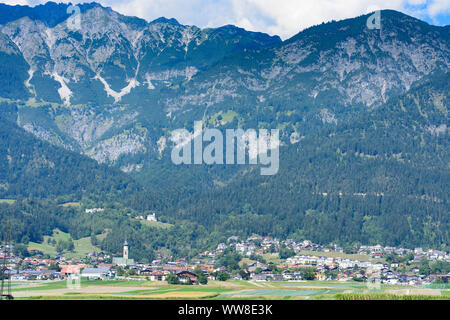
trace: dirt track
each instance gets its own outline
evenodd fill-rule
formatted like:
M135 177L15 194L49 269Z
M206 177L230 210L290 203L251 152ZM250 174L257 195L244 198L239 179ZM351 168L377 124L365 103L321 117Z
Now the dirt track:
M13 292L13 296L18 297L44 296L54 295L63 295L67 293L95 294L100 294L117 293L138 290L149 290L158 288L156 287L128 286L103 286L96 286L95 285L77 289L71 289L67 288L61 289L39 290L28 290Z

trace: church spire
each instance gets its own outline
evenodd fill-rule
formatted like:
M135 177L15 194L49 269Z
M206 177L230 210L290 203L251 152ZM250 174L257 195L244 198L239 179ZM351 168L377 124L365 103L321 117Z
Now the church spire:
M128 243L126 237L124 242L123 249L123 257L124 259L128 259L128 254L129 252L128 247Z

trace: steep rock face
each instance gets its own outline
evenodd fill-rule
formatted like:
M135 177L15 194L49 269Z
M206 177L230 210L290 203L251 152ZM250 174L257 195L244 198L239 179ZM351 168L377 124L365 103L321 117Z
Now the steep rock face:
M162 157L171 130L189 125L195 120L203 119L213 126L281 127L283 143L292 143L325 126L333 126L352 118L359 112L379 107L392 96L406 92L414 82L440 69L448 70L450 63L449 27L435 27L398 12L386 10L381 12L381 30L369 30L366 25L368 15L312 27L283 42L277 37L243 30L234 26L206 29L182 25L174 19L161 18L149 23L141 19L124 16L96 3L81 6L80 28L74 28L68 19L67 4L17 8L5 7L12 18L0 15L0 72L12 80L0 88L0 97L19 101L19 124L28 131L43 139L71 150L77 150L99 161L130 169L142 164L140 159L133 160L133 156L144 153L153 160ZM441 132L440 126L428 128L428 132ZM56 10L53 18L46 14L49 9ZM228 115L228 121L216 119L221 115Z
M143 206L148 200L173 223L189 223L189 230L205 229L206 237L239 233L246 236L256 233L285 238L308 238L321 243L380 243L403 246L449 246L448 190L449 170L448 108L449 102L449 27L435 27L394 11L381 11L381 30L369 30L366 26L367 16L312 27L283 42L278 38L229 26L209 30L180 25L176 20L161 18L149 23L138 18L126 17L97 4L81 5L80 29L69 28L67 5L48 4L37 8L0 6L0 197L33 196L44 198L72 194L97 196L99 192L108 195L107 203L120 202L126 192L140 206L139 188L131 181L130 175L148 188L149 194L142 196ZM232 128L279 128L281 137L279 172L272 176L261 176L258 166L176 166L170 160L173 129L192 128L193 122L201 118L207 127ZM50 145L42 140L88 156L96 161ZM131 174L126 175L99 163L111 165Z
M147 140L147 131L144 129L134 128L131 130L126 130L108 139L103 140L91 148L86 151L86 154L100 163L109 162L114 162L123 154L133 155L139 153L145 153L147 150L146 146L149 142Z
M253 97L256 105L268 100L286 101L294 97L309 104L340 104L345 106L358 104L368 107L378 106L387 101L388 96L407 91L412 83L441 68L448 69L450 65L450 31L448 27L434 27L415 19L393 11L382 11L382 30L370 30L365 25L368 16L320 25L306 30L288 40L281 45L261 52L244 54L219 66L214 70L186 86L186 93L168 101L169 107L189 105L202 105L212 100L216 102L232 96ZM215 89L220 83L220 90ZM332 96L332 102L327 98Z
M16 20L5 23L0 29L19 48L29 65L34 77L44 77L46 81L54 80L60 85L55 88L59 93L60 101L68 105L76 103L105 103L118 102L135 87L146 84L150 86L152 81L170 81L177 78L190 79L198 70L218 61L225 55L244 49L262 48L280 42L280 38L258 33L249 32L232 26L202 30L194 26L184 26L170 20L159 19L149 23L136 18L127 18L107 8L97 5L82 12L79 17L79 28L70 20L63 21L51 27L44 21L24 16ZM97 90L94 95L85 90L92 86ZM36 92L36 98L46 97L47 93Z
M12 71L17 79L14 89L7 83L2 89L2 97L24 100L20 125L28 131L45 140L72 150L79 150L102 162L114 163L121 154L144 152L151 140L139 130L125 139L123 134L143 109L157 107L158 102L152 97L160 91L189 80L200 71L206 69L226 56L247 49L260 49L282 42L279 38L260 33L251 32L232 26L213 29L201 29L194 26L183 26L174 19L161 18L149 23L141 19L124 16L98 4L81 5L80 28L75 28L67 11L68 5L50 3L36 8L1 6L9 15L0 16L0 53L3 72L9 64L13 66L4 78L11 78ZM49 113L47 109L29 111L30 109L51 103L53 111ZM123 109L120 116L114 110ZM115 149L107 152L105 146ZM46 14L53 10L54 16ZM38 111L40 116L34 117Z
M25 105L19 105L18 124L27 131L46 141L73 151L78 151L102 163L114 164L121 154L133 154L145 152L150 141L145 129L140 130L139 124L135 123L138 112L131 109L119 106L108 107L100 111L96 108L88 105L81 105L64 108L59 107L54 110L51 106L33 107Z

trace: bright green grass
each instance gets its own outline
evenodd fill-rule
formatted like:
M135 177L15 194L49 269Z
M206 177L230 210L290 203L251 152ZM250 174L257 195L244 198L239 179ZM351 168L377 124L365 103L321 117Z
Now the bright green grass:
M254 288L255 286L255 284L248 281L240 280L228 280L227 283L232 283L236 285L248 287L250 287ZM219 281L209 281L208 283L214 284L215 283L221 284L220 283Z
M444 289L450 289L450 284L448 283L437 284L433 283L434 284L424 285L421 287L427 288Z
M55 240L57 244L57 242L61 240L64 241L68 241L70 238L70 234L62 231L58 229L55 229L52 236L44 236L43 242L41 243L30 242L28 249L31 250L35 249L40 251L51 256L55 256L57 254L56 247L48 243L48 240ZM93 252L100 252L100 249L92 245L90 237L86 237L74 241L75 248L73 252L64 252L63 255L68 258L84 258L88 253Z
M23 298L19 298L18 300L150 300L150 298L144 297L138 297L128 296L130 297L122 296L107 295L83 294L73 294L69 295L65 295L45 296L35 296ZM159 298L158 300L170 300L170 298L164 299Z
M62 289L67 288L67 282L65 281L45 281L47 282L42 282L41 281L42 285L35 286L31 286L16 288L12 288L12 292L19 291L28 291L43 290L47 290ZM35 283L37 282L33 282L31 283Z
M185 286L170 286L164 287L154 289L144 290L139 290L129 291L121 293L117 293L117 294L140 295L144 295L159 294L175 292L215 292L216 294L234 291L234 289L224 288L216 288L207 286L203 287Z
M233 121L235 117L239 117L239 114L232 110L228 110L227 112L223 113L220 112L215 114L212 116L211 117L208 122L211 124L218 120L219 116L221 116L221 118L220 122L224 124L229 123Z
M337 258L347 258L351 260L370 261L379 261L381 262L385 260L381 259L372 259L369 255L361 254L349 254L331 251L332 252L326 252L306 251L301 251L296 254L298 255L304 255L321 256Z
M100 249L92 245L90 237L85 237L87 238L83 238L76 240L74 240L74 245L75 247L74 252L70 252L64 253L64 256L70 258L81 258L85 257L88 253L95 252L100 252Z
M278 253L274 254L268 253L262 255L263 257L268 263L271 262L275 264L281 264L286 261L280 259Z
M127 286L144 286L142 287L148 286L152 286L156 284L157 284L157 282L151 281L129 280L124 281L120 280L91 280L87 281L82 281L81 283L85 285L102 285L109 286L107 285L116 286L122 286L120 285Z
M304 286L311 287L319 287L317 288L325 287L329 287L339 289L346 289L363 288L368 286L366 284L356 283L352 284L332 283L323 283L319 284L315 283L302 283L298 282L300 283L291 283L283 284L283 286L290 287L300 287Z
M79 208L83 205L82 204L81 202L68 202L66 203L60 204L60 206L65 207L72 207Z
M100 285L109 286L107 285L116 286L138 286L142 285L143 287L150 286L156 282L144 281L137 281L132 280L130 281L108 280L103 281L101 280L81 280L81 287L86 287L95 285L96 286ZM67 283L66 280L62 280L58 281L31 281L30 284L39 284L35 286L26 286L26 282L22 282L19 284L25 285L18 288L13 289L13 291L43 290L47 290L62 289L67 287Z
M147 226L156 228L167 229L173 227L173 225L168 223L165 223L157 221L153 221L141 220L141 222L142 224Z
M12 199L0 199L0 204L4 203L9 204L10 204L10 205L15 203L16 200Z
M260 289L256 290L253 290L245 292L238 293L237 295L241 295L264 296L289 296L293 297L300 296L313 296L323 294L324 294L329 290L292 290L272 289Z
M69 240L70 236L68 233L63 232L59 229L55 229L52 236L44 236L44 239L42 243L38 243L32 242L29 243L29 250L35 249L41 251L45 254L47 254L51 256L53 256L57 254L56 247L48 243L48 239L54 240L57 242L60 240L66 241Z
M38 297L30 297L30 299L170 299L172 292L175 297L178 292L191 293L207 292L212 294L206 296L192 299L211 299L215 300L226 299L241 300L264 299L311 299L328 300L332 299L343 300L391 300L450 299L449 290L441 290L442 296L420 295L405 295L385 294L384 289L393 287L388 285L380 290L367 292L362 284L355 282L344 283L323 281L319 283L310 281L302 283L277 282L263 283L264 287L256 287L250 282L233 280L225 282L211 281L206 285L170 285L159 282L133 280L129 281L111 280L81 280L81 287L96 286L124 286L123 292L107 294L70 293L61 295L53 295ZM32 287L20 287L27 282L14 282L13 292L21 291L50 290L66 288L66 281L32 281L28 283L38 286ZM302 288L289 288L289 284L293 285L316 286L312 289ZM141 287L141 289L128 291L127 286ZM162 294L169 294L167 298L157 296ZM320 287L327 286L328 288Z
M37 250L43 252L43 253L51 256L55 256L57 254L56 249L56 248L46 244L41 244L33 242L30 242L28 248L28 250Z
M222 114L222 122L224 122L228 123L233 121L235 117L239 116L238 115L235 111L229 110L228 111Z
M341 300L450 300L450 296L446 295L442 296L432 295L400 295L384 293L343 293L341 294L336 294L336 299Z
M35 108L44 106L49 105L51 105L54 109L61 105L57 103L42 101L38 101L34 98L30 98L25 102L24 106L23 104L18 105L21 107L25 106L26 107Z
M203 299L210 300L234 300L238 301L245 300L268 300L270 299L266 296L246 296L245 298L243 297L236 297L229 295L217 295L217 296L210 298L205 298Z
M56 229L53 232L53 236L52 234L51 238L57 241L61 240L66 241L70 239L70 234L62 231L58 229ZM46 240L51 237L46 236L45 235L44 240Z

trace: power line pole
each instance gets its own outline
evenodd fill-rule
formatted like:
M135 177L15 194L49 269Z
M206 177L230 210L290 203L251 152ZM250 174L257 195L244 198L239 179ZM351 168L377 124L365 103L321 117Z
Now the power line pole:
M12 300L13 298L11 291L11 276L9 268L8 269L9 265L11 253L11 235L10 226L8 222L5 233L5 247L3 261L0 272L1 279L1 283L0 300ZM5 293L5 279L7 276L6 291Z

